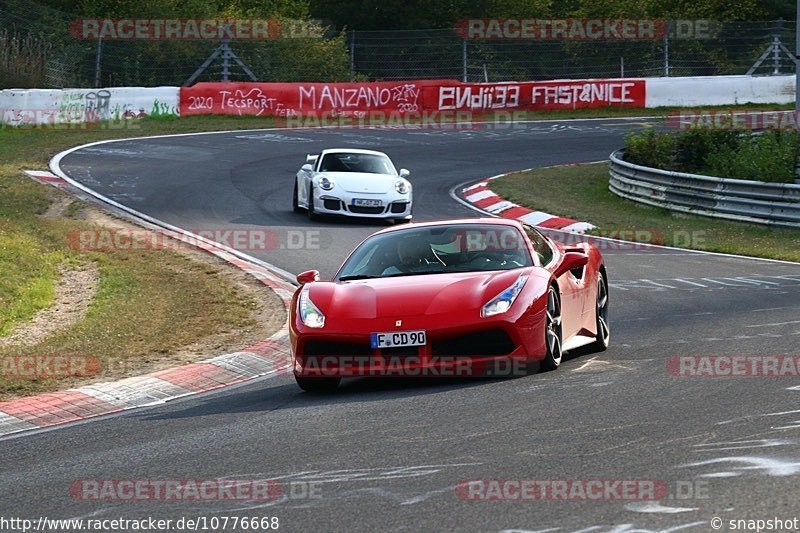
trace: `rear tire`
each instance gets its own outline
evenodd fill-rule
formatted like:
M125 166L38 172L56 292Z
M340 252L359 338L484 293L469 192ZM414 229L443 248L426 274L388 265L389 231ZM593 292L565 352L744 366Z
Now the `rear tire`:
M562 349L562 326L561 305L557 290L551 285L548 289L545 326L546 355L540 366L541 371L550 371L555 370L560 366L563 354Z
M605 275L601 272L598 279L598 286L596 304L596 323L597 333L595 342L591 346L596 352L604 351L609 347L610 337L610 332L608 316L608 310L609 306L608 299L608 284Z
M295 376L296 382L301 389L307 392L331 392L335 390L341 381L341 378L321 377L305 377Z
M302 211L302 209L299 205L298 198L298 190L297 181L295 178L295 182L293 190L293 200L292 205L294 213L298 213Z

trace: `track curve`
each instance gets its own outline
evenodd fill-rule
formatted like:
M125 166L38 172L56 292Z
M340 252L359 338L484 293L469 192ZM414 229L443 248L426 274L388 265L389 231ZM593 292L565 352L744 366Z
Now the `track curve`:
M157 407L7 440L0 475L0 514L29 516L174 517L193 515L279 516L282 530L301 531L319 528L353 531L400 529L429 531L572 530L708 530L710 518L767 518L790 509L800 494L800 424L796 422L799 378L694 379L670 377L665 362L670 356L704 354L799 354L800 265L665 249L635 253L605 252L612 284L612 347L604 353L572 356L556 373L493 381L395 382L355 379L330 398L302 394L289 377L274 378ZM60 167L72 178L123 204L185 229L229 228L319 231L319 247L288 247L251 253L292 273L315 267L329 275L354 245L381 225L331 220L313 226L290 207L291 179L306 153L333 146L376 147L413 172L417 220L476 214L448 198L449 189L459 183L522 168L603 159L621 144L623 134L642 119L529 123L525 129L456 131L356 130L255 131L129 140L79 149L64 158ZM286 483L314 482L320 487L319 498L289 498L261 505L243 503L86 502L70 498L67 487L77 479L210 478L219 476L277 478ZM704 497L662 502L662 507L619 501L472 502L459 500L452 487L462 479L661 479L671 488L691 486Z

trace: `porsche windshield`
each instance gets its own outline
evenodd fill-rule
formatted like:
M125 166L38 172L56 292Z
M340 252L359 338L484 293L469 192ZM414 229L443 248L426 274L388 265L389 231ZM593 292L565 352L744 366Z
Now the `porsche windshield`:
M387 156L374 154L348 153L329 153L324 156L320 164L319 172L349 172L364 173L387 174L396 174L395 168L390 160Z
M455 272L493 271L514 269L533 265L527 242L518 229L512 226L489 224L458 224L445 226L432 226L402 230L373 236L363 243L344 264L337 278L341 281L375 278Z

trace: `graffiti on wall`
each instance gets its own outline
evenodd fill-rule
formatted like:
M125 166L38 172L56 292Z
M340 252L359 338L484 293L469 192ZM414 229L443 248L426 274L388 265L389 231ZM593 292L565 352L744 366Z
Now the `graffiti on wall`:
M0 124L7 126L53 125L62 124L80 125L85 123L116 122L152 116L179 116L178 88L162 87L157 88L66 89L62 90L12 89L0 91Z
M418 82L375 82L371 83L203 83L181 89L181 114L228 114L287 117L318 113L359 116L372 111L384 111L404 113L415 113L423 110L422 88Z
M467 84L449 80L415 80L399 82L333 83L203 83L180 89L181 114L229 114L267 116L301 116L325 114L333 116L362 116L375 112L409 114L449 111L480 112L615 106L645 107L645 80L614 80L610 79L540 82Z

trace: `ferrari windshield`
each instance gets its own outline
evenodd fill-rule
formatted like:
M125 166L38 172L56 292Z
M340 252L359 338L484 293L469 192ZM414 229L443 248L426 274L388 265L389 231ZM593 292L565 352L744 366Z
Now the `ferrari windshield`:
M533 265L527 242L519 230L513 226L493 224L455 224L413 228L376 235L366 240L351 256L342 267L337 277L340 281L374 278L454 272L470 272L504 270L519 268Z
M319 167L319 172L349 172L364 173L387 174L396 174L396 171L390 159L386 155L354 153L329 153L324 155Z

